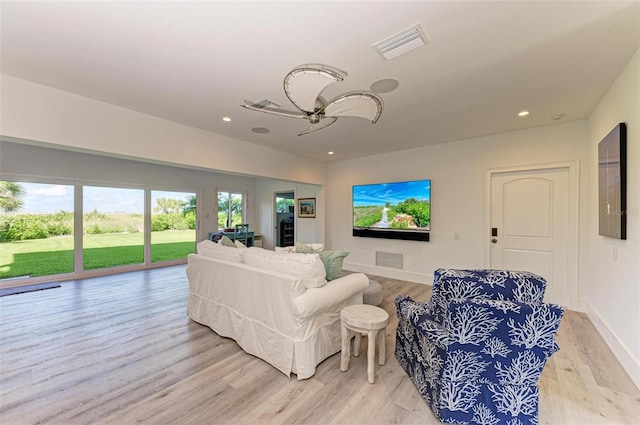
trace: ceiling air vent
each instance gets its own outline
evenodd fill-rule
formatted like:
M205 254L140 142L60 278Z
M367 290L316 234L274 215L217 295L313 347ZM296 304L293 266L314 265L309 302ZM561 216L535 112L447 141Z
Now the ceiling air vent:
M258 108L269 108L276 109L280 108L280 105L275 102L272 101L267 99L263 99L253 103L252 104L252 105Z
M420 24L417 24L399 33L373 44L372 46L378 49L383 56L388 60L392 59L402 54L412 50L425 44L428 40Z

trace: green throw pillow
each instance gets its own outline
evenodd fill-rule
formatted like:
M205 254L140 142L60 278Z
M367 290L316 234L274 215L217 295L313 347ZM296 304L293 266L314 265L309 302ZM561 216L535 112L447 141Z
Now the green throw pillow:
M343 262L344 258L349 255L349 251L322 251L320 252L316 252L320 257L325 266L326 276L327 281L333 280L339 277L342 270Z
M308 245L299 242L295 242L295 252L298 253L306 253L304 254L313 253L319 253L323 250L319 249L317 250Z
M226 236L222 236L218 243L222 245L227 247L231 247L235 248L236 247L234 243L231 239Z

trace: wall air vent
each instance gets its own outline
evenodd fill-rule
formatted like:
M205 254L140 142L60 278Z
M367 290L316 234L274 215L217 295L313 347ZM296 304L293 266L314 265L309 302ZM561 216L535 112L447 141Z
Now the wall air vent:
M400 269L404 269L404 255L400 253L392 253L386 252L376 251L376 259L375 264L378 266Z
M428 42L428 40L420 24L417 24L398 33L374 44L371 46L377 48L384 57L389 60L423 45Z

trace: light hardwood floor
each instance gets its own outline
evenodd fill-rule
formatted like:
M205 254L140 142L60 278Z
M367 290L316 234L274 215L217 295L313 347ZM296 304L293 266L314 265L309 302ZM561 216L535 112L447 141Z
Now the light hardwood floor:
M0 338L0 421L1 425L18 424L317 424L438 424L393 355L396 323L394 300L397 294L408 294L416 299L427 300L431 294L428 286L375 276L383 286L384 300L381 306L391 315L387 329L387 360L384 366L376 365L375 385L367 383L366 356L351 359L348 372L341 372L339 353L325 360L311 379L299 381L294 376L290 379L263 361L241 351L234 341L220 337L208 328L192 321L186 315L187 280L184 265L62 283L60 288L0 298L1 319ZM540 424L640 424L640 394L584 314L568 311L562 321L558 335L560 349L546 365L540 384Z

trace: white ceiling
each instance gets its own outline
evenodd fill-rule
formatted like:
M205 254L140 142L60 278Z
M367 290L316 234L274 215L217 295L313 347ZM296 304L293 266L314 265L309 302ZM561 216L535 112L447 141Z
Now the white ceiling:
M586 118L640 45L640 2L604 1L567 2L563 1L391 1L193 2L1 1L1 64L3 73L184 124L323 161L338 160L405 149ZM395 78L401 83L397 90L382 95L385 108L376 125L359 118L343 117L330 127L305 136L296 135L309 125L304 121L255 112L239 107L244 100L272 99L287 109L294 109L283 92L282 80L288 71L303 63L322 63L348 71L345 81L331 85L323 94L327 99L350 90L365 89L381 78ZM417 23L421 24L430 43L387 62L371 45ZM270 134L254 134L252 127L269 127ZM529 117L518 118L518 111L529 110ZM556 122L549 117L564 113L564 119ZM224 115L233 119L228 123L221 121Z

